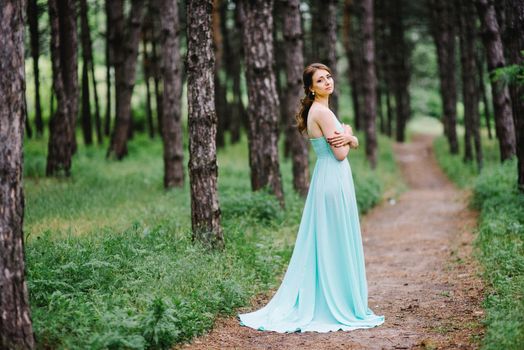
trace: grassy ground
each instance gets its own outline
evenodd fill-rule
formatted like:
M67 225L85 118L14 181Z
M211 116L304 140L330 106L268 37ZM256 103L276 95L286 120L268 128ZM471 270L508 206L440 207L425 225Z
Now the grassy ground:
M485 350L508 349L522 349L524 342L524 194L518 193L516 186L517 175L516 168L516 161L510 161L500 165L497 141L483 139L485 155L485 165L480 175L473 164L464 164L460 156L449 156L446 140L442 137L434 142L439 162L450 178L461 187L473 189L472 205L480 211L480 216L476 241L476 253L484 268L484 277L487 287L484 303L486 314L484 322L488 329L481 345Z
M26 238L27 269L33 320L39 348L122 349L168 348L175 343L185 341L212 327L217 314L234 314L236 308L247 304L254 295L275 286L289 259L296 235L304 201L291 190L291 163L281 160L287 208L281 210L274 198L263 192L251 193L250 187L246 141L219 151L219 191L226 250L210 254L197 244L192 244L190 236L190 204L188 180L184 188L165 192L162 187L162 148L158 139L153 141L139 135L129 145L130 155L122 162L105 161L105 147L87 147L81 146L73 161L72 177L68 179L49 179L44 177L46 146L45 140L32 140L25 143L25 177L26 213L24 227ZM363 156L363 149L351 153L349 158L354 172L359 209L364 212L378 202L385 191L396 187L399 177L388 140L380 138L379 168L374 172L368 168Z

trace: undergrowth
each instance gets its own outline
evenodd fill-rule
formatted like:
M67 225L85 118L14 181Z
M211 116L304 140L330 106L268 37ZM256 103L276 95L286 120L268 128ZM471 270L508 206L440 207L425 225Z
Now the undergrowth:
M524 342L524 194L518 192L516 184L517 180L517 160L506 161L502 165L496 156L498 151L496 142L483 141L487 144L486 151L487 159L485 168L479 175L471 164L464 165L460 157L447 154L444 138L436 140L437 157L446 173L462 187L471 188L473 192L471 203L480 213L475 244L476 254L483 267L483 277L487 286L483 303L486 313L483 322L486 326L486 332L481 347L486 350L522 350Z

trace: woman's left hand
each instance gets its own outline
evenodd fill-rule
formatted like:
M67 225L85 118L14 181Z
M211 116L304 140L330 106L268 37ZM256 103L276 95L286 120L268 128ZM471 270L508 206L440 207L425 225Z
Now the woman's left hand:
M344 124L343 126L344 128L344 133L338 132L340 131L335 131L335 136L334 136L327 138L328 143L333 146L338 148L349 144L354 140L351 127Z

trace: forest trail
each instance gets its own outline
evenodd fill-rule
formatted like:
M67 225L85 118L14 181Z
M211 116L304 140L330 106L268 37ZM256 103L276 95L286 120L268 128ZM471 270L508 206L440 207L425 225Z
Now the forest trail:
M476 213L468 209L468 193L457 189L445 176L437 165L432 148L432 136L418 135L410 143L394 145L395 156L401 168L404 179L410 188L395 201L387 199L368 213L361 222L369 293L369 306L376 314L385 315L385 323L376 328L346 332L317 333L313 332L283 334L272 332L263 332L240 326L236 317L220 318L211 332L177 348L182 349L477 349L483 330L479 322L483 315L481 304L483 290L478 264L471 258L473 231L476 221ZM267 295L256 298L251 306L238 311L245 312L264 306L275 291L270 291Z

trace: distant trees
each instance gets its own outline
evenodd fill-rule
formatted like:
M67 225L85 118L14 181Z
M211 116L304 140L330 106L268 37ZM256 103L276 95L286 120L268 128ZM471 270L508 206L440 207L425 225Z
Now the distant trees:
M213 247L221 247L224 243L222 230L220 226L220 212L217 189L216 135L217 129L217 120L215 108L214 83L214 61L213 43L211 27L212 0L187 0L187 29L188 47L187 58L188 80L188 96L189 150L190 154L189 165L189 172L191 192L191 207L193 238Z
M182 63L180 52L180 26L177 0L159 0L160 18L162 63L163 91L161 117L162 121L162 138L164 146L164 187L166 188L182 186L184 182L183 155L183 144L181 106L182 84L182 71L184 67Z
M24 199L22 182L23 150L23 143L25 112L24 91L25 87L24 42L24 10L25 2L17 0L5 0L0 3L0 60L0 137L2 144L0 151L0 236L2 247L0 251L0 310L1 314L0 331L0 349L35 349L35 342L32 328L27 287L25 280L23 229Z
M248 111L248 126L249 160L251 172L251 184L253 190L258 190L267 186L283 204L284 199L278 157L278 126L279 106L273 62L273 22L272 11L273 1L255 0L239 0L238 4L241 21L246 71L246 78L249 102Z
M509 159L515 155L515 150L516 144L511 105L511 101L508 88L502 81L491 79L492 94L495 117L495 124L497 137L499 141L500 155L501 161ZM489 72L493 74L495 69L506 66L504 52L498 23L497 21L495 8L492 2L487 0L476 0L476 6L480 16L483 30L482 37L486 50L486 54Z
M131 117L131 99L133 90L135 83L135 77L138 54L138 47L140 39L141 27L145 11L145 0L135 0L131 2L131 6L126 25L123 8L124 5L123 0L111 0L111 23L115 26L115 30L112 45L113 58L112 62L115 72L115 80L116 110L115 123L107 156L121 159L127 155L127 143L131 129L132 118Z
M48 145L48 150L46 174L51 175L62 173L66 176L70 175L72 155L76 152L76 143L75 132L77 113L78 89L77 66L77 41L76 8L74 0L59 1L55 0L48 0L49 19L51 26L51 54L53 78L53 91L57 100L57 108L50 121L50 135Z
M457 115L456 108L457 100L455 70L455 13L453 4L445 0L430 0L430 9L431 16L430 25L431 31L437 50L437 60L438 64L440 88L443 110L442 121L444 129L444 133L448 141L451 154L459 154L458 137L457 139L456 124Z

